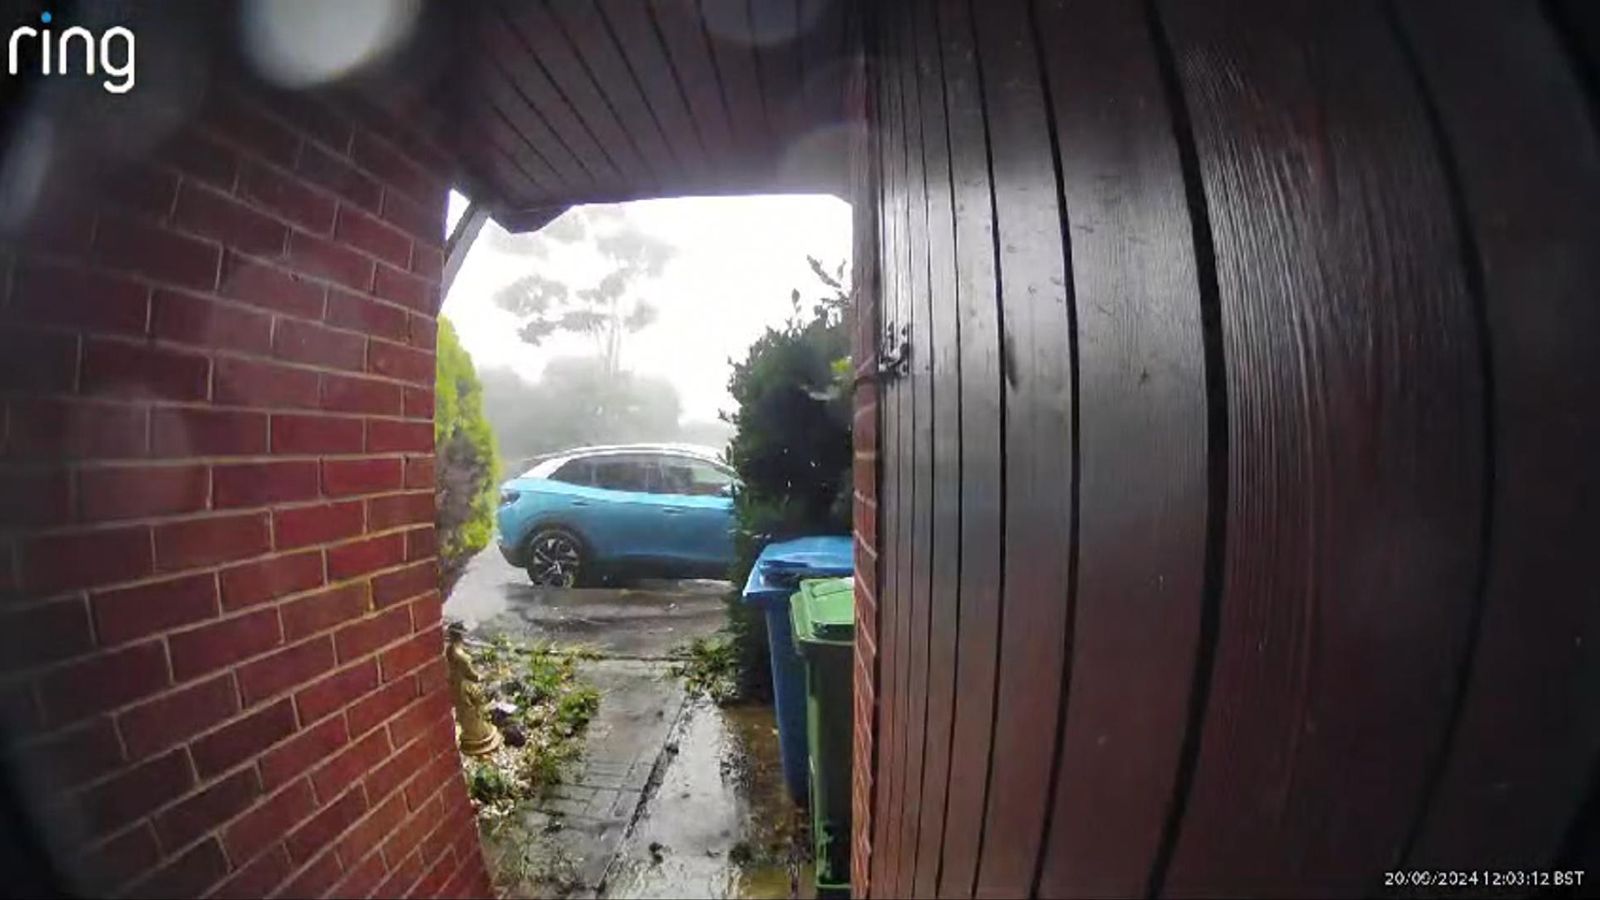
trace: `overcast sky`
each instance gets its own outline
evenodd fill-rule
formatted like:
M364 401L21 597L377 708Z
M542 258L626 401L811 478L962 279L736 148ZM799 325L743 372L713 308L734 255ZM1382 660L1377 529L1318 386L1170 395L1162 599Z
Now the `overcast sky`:
M767 325L781 322L791 313L790 290L799 287L807 298L821 294L805 260L808 253L832 267L850 254L850 212L848 204L832 196L754 196L639 201L615 206L643 231L675 245L677 252L657 278L638 282L638 291L658 306L660 317L653 325L627 338L623 353L623 368L667 378L680 390L684 420L710 419L733 404L726 391L730 357L740 358ZM493 293L521 275L535 272L581 288L593 285L608 269L590 242L512 240L491 220L471 249L442 306L478 367L509 366L530 381L538 379L546 362L555 356L591 353L593 345L581 337L562 337L534 347L518 339L515 317L494 305ZM466 202L453 194L450 215L452 226Z

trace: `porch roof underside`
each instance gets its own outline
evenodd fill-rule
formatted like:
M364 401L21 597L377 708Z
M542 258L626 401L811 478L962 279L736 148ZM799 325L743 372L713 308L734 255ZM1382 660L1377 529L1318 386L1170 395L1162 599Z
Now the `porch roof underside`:
M369 100L416 125L453 158L457 182L511 231L535 229L572 204L671 196L842 191L847 166L844 103L849 23L844 0L520 0L506 3L450 4L451 19L439 21L433 4L381 90L364 90Z

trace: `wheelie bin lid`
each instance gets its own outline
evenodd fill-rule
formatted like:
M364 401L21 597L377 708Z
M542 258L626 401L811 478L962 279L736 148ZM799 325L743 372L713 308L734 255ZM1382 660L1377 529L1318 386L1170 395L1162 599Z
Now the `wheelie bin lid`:
M842 535L827 535L806 537L770 544L762 551L751 571L743 593L744 602L770 603L776 600L788 601L801 579L808 578L849 575L853 573L853 545L851 537Z
M798 648L806 644L852 644L854 635L854 600L853 577L804 580L791 602L791 615L794 639Z

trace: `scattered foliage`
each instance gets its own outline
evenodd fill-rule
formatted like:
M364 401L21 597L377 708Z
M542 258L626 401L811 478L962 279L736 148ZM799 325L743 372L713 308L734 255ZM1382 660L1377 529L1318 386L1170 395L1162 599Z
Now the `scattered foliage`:
M490 715L506 740L500 749L485 757L463 757L469 792L483 821L505 816L521 801L532 798L564 778L567 769L580 755L583 733L600 706L599 692L577 676L577 661L594 656L592 651L535 643L518 643L500 635L488 643L468 643L468 652L482 678Z
M709 637L696 638L691 642L674 648L670 655L674 661L670 668L671 674L684 678L687 689L692 696L703 696L720 705L726 705L744 699L744 683L740 676L739 651L731 636L725 632Z
M494 438L483 412L481 387L471 358L462 347L449 320L441 316L437 335L435 409L436 476L440 565L447 585L471 556L486 546L492 533L496 490L500 477L500 465Z
M768 329L752 346L744 362L734 362L729 388L738 410L726 419L736 428L726 456L743 483L735 497L735 560L730 570L729 631L737 657L742 692L755 698L771 692L764 616L740 601L739 594L762 548L771 541L806 535L849 533L851 517L851 370L846 315L850 298L843 263L830 273L817 259L807 258L824 291L805 310L800 289L792 291L793 314L781 327Z

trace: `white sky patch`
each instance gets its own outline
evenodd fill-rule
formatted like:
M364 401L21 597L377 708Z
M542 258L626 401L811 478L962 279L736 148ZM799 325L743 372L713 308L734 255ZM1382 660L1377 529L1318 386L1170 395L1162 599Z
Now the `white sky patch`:
M850 257L851 223L849 204L825 194L647 200L618 205L625 215L640 228L678 248L658 278L638 280L634 290L657 306L661 315L653 325L624 339L623 366L639 373L663 376L677 387L683 403L683 420L711 419L733 405L726 389L730 357L740 359L766 326L781 323L791 312L790 291L798 287L807 301L824 293L805 261L808 254L819 258L829 270ZM508 366L531 382L537 380L551 357L592 354L594 345L583 336L560 335L538 346L527 345L517 335L517 319L494 304L494 292L520 276L534 272L568 282L575 289L592 286L609 268L587 240L575 243L547 240L548 257L504 251L500 227L491 220L470 250L442 306L478 368ZM452 193L449 219L452 226L465 207L466 199Z

